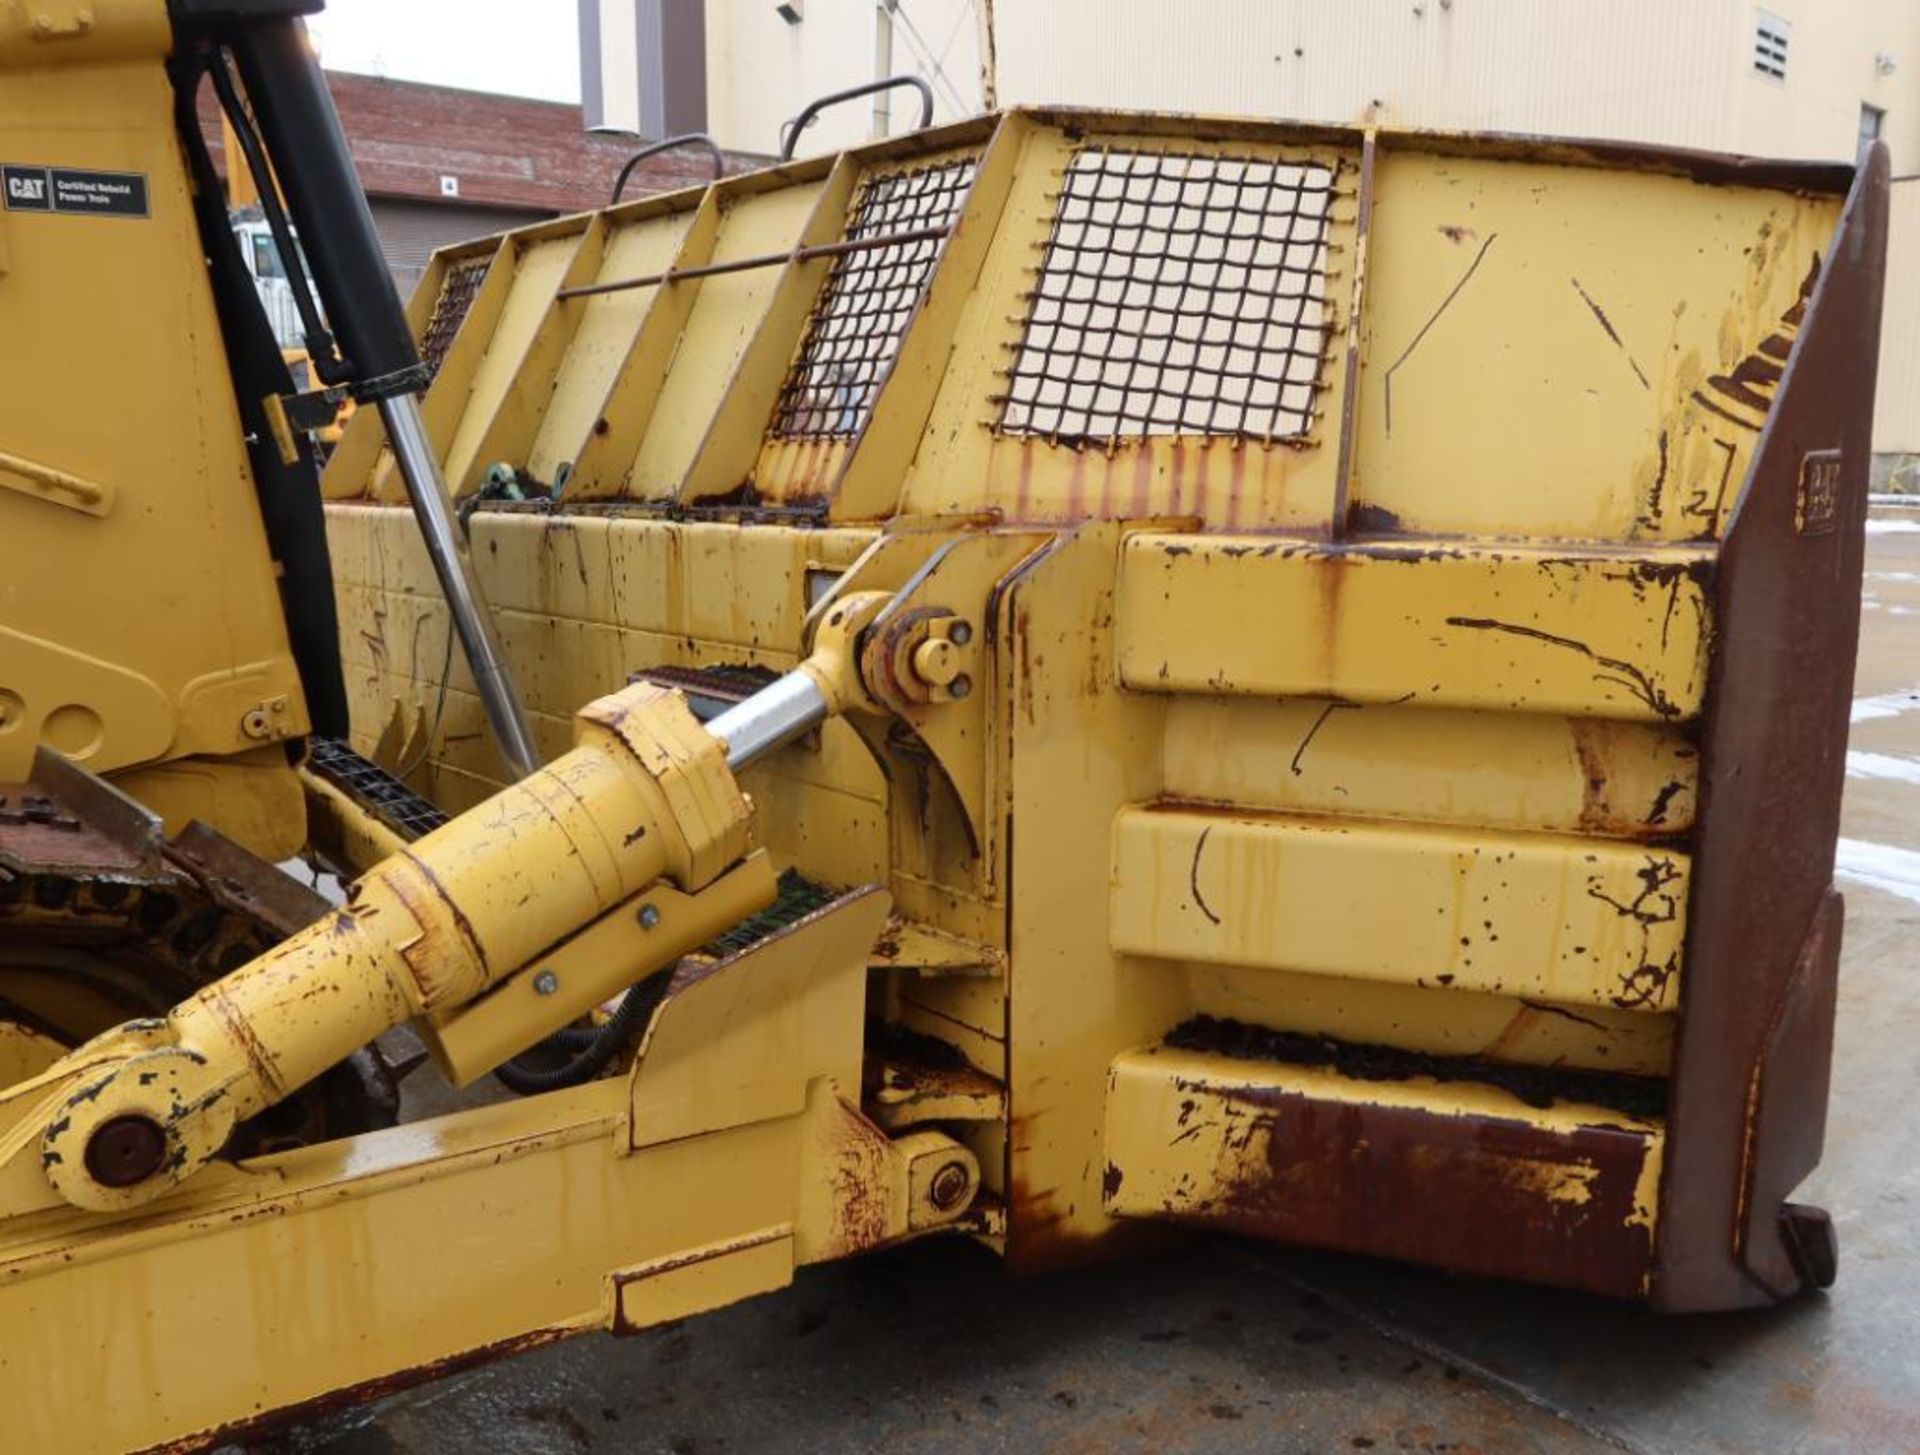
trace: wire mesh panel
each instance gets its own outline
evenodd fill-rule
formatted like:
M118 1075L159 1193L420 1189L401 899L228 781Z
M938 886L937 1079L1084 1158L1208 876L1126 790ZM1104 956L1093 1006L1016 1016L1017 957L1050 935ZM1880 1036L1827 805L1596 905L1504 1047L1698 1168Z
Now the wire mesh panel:
M421 344L421 355L431 377L437 373L490 267L491 254L449 263Z
M939 233L952 228L976 169L975 159L965 159L868 178L856 197L847 241L895 238L836 258L796 361L783 384L770 433L775 437L809 439L850 438L862 428L911 314L927 286L943 240Z
M1315 418L1329 322L1325 291L1331 208L1337 178L1332 164L1103 149L1078 152L1066 174L1002 404L1001 432L1080 441L1177 434L1228 435L1270 441L1308 436Z

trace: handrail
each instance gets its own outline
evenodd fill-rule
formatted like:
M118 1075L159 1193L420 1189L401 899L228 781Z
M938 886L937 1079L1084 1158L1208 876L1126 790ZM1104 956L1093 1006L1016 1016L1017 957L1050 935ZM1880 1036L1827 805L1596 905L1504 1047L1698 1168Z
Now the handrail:
M643 161L664 152L685 146L703 146L711 155L713 166L713 180L720 180L725 174L726 163L725 155L711 136L703 131L683 134L668 138L644 148L630 156L616 178L608 206L619 205L625 187L637 165Z
M791 160L801 132L813 121L818 112L832 105L906 85L921 93L922 115L917 129L924 129L932 124L936 100L931 85L918 74L901 74L853 87L817 98L806 106L798 115L782 125L780 131L781 161Z

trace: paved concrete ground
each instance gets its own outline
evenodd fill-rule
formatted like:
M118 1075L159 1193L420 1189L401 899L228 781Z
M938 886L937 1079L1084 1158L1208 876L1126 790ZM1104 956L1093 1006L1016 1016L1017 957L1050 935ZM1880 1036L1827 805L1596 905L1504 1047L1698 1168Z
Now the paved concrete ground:
M1920 1450L1920 1118L1911 1113L1920 1017L1920 517L1874 523L1841 864L1849 906L1831 1123L1825 1162L1805 1196L1833 1211L1841 1235L1841 1279L1831 1294L1768 1313L1667 1320L1596 1300L1429 1274L1348 1259L1213 1241L1168 1261L1016 1284L970 1246L936 1244L803 1275L789 1292L627 1341L591 1337L453 1378L288 1438L292 1455L638 1452L715 1455L794 1451L1069 1452L1599 1451L1878 1455Z

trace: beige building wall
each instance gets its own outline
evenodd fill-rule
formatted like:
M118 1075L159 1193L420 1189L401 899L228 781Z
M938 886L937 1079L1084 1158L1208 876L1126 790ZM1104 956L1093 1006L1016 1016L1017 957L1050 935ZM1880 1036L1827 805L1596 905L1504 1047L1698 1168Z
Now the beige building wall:
M997 104L1072 104L1599 137L1785 157L1848 159L1858 148L1863 104L1881 109L1897 175L1896 223L1879 392L1876 450L1920 456L1920 0L1487 0L898 0L883 23L877 0L805 0L798 23L781 19L774 0L707 0L711 127L725 146L772 150L780 123L812 97L893 71L916 71L934 80L940 121L982 110L981 21L991 15ZM870 101L839 106L801 139L802 153L836 149L877 134ZM1786 77L1767 76L1754 68L1756 30L1764 15L1787 27ZM891 106L892 131L917 120L917 101L900 91ZM875 47L891 29L890 66Z
M935 94L937 124L981 112L978 0L905 0L883 20L877 0L799 0L801 20L784 20L773 0L706 0L709 129L723 147L772 153L778 149L781 125L816 97L876 79L883 74L916 73L931 81ZM839 105L823 113L797 146L800 155L836 151L880 135L871 98ZM910 90L890 92L887 134L910 130L919 121L920 101Z
M1888 279L1876 404L1875 437L1879 482L1920 494L1920 176L1913 176L1894 184Z

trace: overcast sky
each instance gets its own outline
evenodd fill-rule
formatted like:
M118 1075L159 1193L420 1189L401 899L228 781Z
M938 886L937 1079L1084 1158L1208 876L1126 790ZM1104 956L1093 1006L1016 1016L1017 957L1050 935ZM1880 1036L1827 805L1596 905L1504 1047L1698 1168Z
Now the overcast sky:
M580 100L576 0L327 0L325 11L307 22L328 68L485 91L573 102Z

